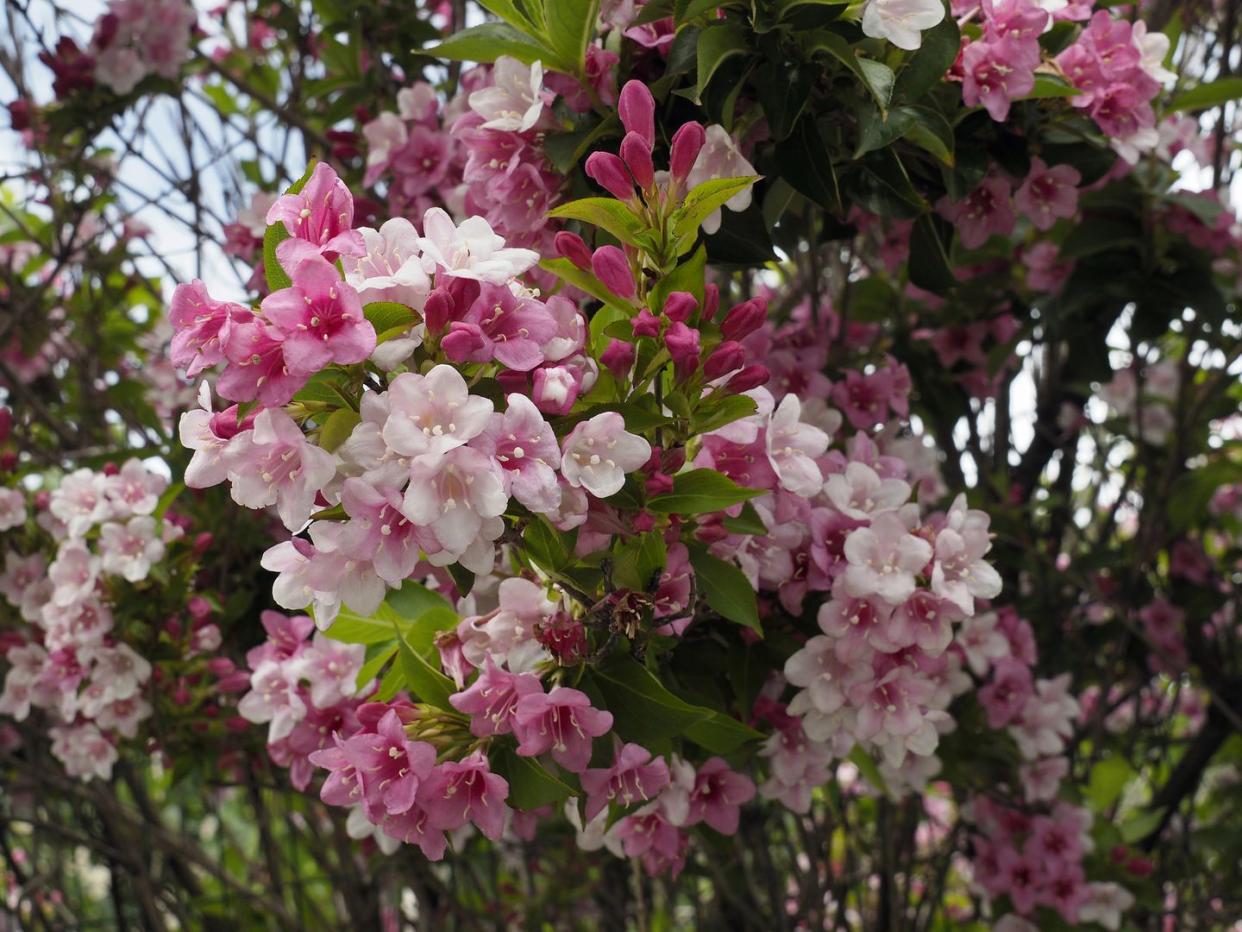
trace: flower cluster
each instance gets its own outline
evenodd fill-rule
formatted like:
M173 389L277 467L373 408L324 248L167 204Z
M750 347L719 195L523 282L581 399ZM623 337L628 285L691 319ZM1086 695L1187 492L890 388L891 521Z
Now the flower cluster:
M120 95L127 95L147 76L154 74L167 79L174 79L189 56L189 48L196 17L193 6L185 0L109 0L108 11L97 21L89 52L94 60L93 78Z
M35 520L51 544L50 560L41 547L25 553L8 549L0 582L0 594L28 625L6 642L4 656L9 667L0 699L0 713L22 722L36 709L43 710L49 723L53 752L71 776L108 777L117 758L116 744L120 738L132 738L153 707L143 694L153 671L150 662L113 634L112 588L120 583L141 584L165 555L166 546L184 535L180 525L154 514L167 480L132 458L120 468L100 473L83 468L68 474L51 493L39 493L41 508ZM0 500L5 530L24 527L28 518L23 493L7 488ZM202 653L219 645L219 630L207 621L193 631L193 646Z

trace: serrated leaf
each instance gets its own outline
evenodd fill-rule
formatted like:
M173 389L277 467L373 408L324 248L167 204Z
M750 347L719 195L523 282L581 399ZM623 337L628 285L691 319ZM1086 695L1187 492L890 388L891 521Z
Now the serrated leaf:
M665 514L694 515L717 512L763 494L765 490L746 488L738 485L726 476L711 469L696 469L673 476L673 491L652 498L648 503L648 508L652 511Z
M682 204L672 215L673 237L678 255L683 254L692 246L697 236L699 226L714 211L723 207L728 200L755 183L760 176L741 176L743 177L713 179L696 186L686 196Z
M701 545L690 549L691 563L695 571L696 586L711 608L724 618L747 627L762 637L762 628L759 620L755 590L745 575L735 566L710 554Z
M570 3L563 0L544 0L544 28L548 43L564 62L572 66L568 73L572 75L582 75L584 71L585 53L594 35L599 9L599 0L574 0Z
M613 198L589 197L563 204L548 212L549 217L579 220L603 229L623 243L643 248L650 248L650 238L644 223L622 202Z

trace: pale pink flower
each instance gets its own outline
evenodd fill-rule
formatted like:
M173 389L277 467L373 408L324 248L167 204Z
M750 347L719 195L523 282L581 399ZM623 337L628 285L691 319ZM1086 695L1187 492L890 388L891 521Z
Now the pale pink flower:
M132 518L125 524L107 522L100 529L99 548L102 559L101 565L104 572L120 575L130 582L136 582L146 578L152 565L163 558L166 548L157 533L155 518L145 515Z
M848 517L860 520L870 519L876 513L896 508L908 500L911 493L911 486L903 480L892 478L881 479L874 469L864 463L852 461L847 464L844 473L836 473L829 476L824 484L824 493L833 506Z
M786 395L769 417L766 433L765 444L769 460L783 487L796 494L809 498L819 492L824 482L822 474L815 460L827 450L830 438L824 431L801 420L801 404L793 393Z
M413 224L405 218L396 217L385 221L378 230L363 227L359 229L364 241L366 252L361 258L344 260L345 281L356 290L361 302L394 301L421 311L431 290L430 279L423 268L418 243L418 233Z
M488 399L471 395L461 374L453 367L443 364L435 366L426 376L416 373L403 373L394 379L388 391L389 414L383 428L383 438L391 449L404 456L434 458L461 446L481 433L487 425L494 406Z
M429 274L439 272L459 278L466 278L499 285L526 271L538 262L539 254L533 250L505 247L504 238L496 234L484 218L476 216L469 217L458 227L442 208L432 208L424 214L424 233L419 242L424 268Z
M238 713L247 720L256 724L269 723L268 744L274 743L288 736L296 724L306 715L306 706L299 694L296 672L279 662L268 660L259 664L251 676L251 689L238 703Z
M25 496L18 489L0 488L0 531L7 531L25 524L27 513L25 503Z
M330 453L308 442L297 424L281 409L267 408L256 417L253 430L239 435L228 451L229 475L233 500L244 507L258 509L275 505L282 521L289 530L296 531L306 523L313 509L316 495L335 475L337 459Z
M92 527L111 516L112 508L107 496L106 476L87 468L79 468L66 476L51 494L49 508L51 514L65 524L67 533L72 537L81 537Z
M52 598L56 605L65 606L87 599L94 591L100 567L98 558L92 554L81 540L71 540L61 545L56 558L49 568L48 576L54 587Z
M356 678L364 663L366 648L360 644L345 644L329 638L321 632L317 632L311 644L299 653L289 664L289 670L297 679L306 680L309 684L311 702L321 710L356 695L357 690Z
M486 520L503 514L508 504L500 468L493 459L470 447L457 447L438 457L427 455L415 461L411 469L411 480L404 497L403 512L414 524L430 527L443 548L455 554L463 553L478 538Z
M932 569L931 588L934 593L957 606L966 615L974 614L974 599L991 599L1000 594L1002 583L999 573L982 558L990 550L989 517L985 512L966 508L964 495L958 495L950 509L946 526L937 533L935 545L935 562Z
M606 498L618 492L624 484L626 474L638 469L647 462L652 452L647 440L626 431L623 416L615 412L604 412L576 425L563 442L561 471L566 481L573 486L582 487L598 498Z
M545 107L542 64L537 61L528 66L507 55L501 55L496 59L492 72L493 85L470 93L468 100L470 108L484 119L481 128L491 130L522 133L535 128L539 122Z
M932 556L932 547L927 541L910 533L899 517L891 512L875 515L870 526L853 530L846 539L844 551L849 564L843 576L846 591L857 598L878 595L892 605L899 605L912 595L916 586L915 576L921 572Z
M939 0L869 0L864 7L861 23L862 31L866 36L883 39L904 50L915 50L921 46L921 33L939 24L945 17L945 5Z
M493 412L487 427L471 441L470 445L495 458L502 468L507 490L514 498L536 513L550 513L558 507L561 497L556 471L561 462L561 455L554 432L531 400L523 394L514 393L507 396L507 408L503 414Z
M687 176L687 186L691 189L710 180L730 178L749 177L755 175L755 169L743 155L730 134L721 125L711 124L706 127L706 140ZM733 212L743 211L750 206L752 198L752 187L748 185L724 203ZM722 219L721 210L718 208L705 218L701 225L705 233L712 234L719 229Z

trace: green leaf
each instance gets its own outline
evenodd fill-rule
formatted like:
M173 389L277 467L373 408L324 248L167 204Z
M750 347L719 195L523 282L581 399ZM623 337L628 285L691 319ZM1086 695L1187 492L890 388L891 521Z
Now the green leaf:
M736 517L726 517L722 523L726 530L736 534L746 534L762 536L769 534L769 530L751 503L747 502L743 507L741 513Z
M635 313L635 308L626 304L609 290L591 273L581 269L568 259L564 258L545 259L540 262L540 267L599 300L609 307L619 311L628 318Z
M291 279L280 264L276 255L276 247L291 236L283 223L269 224L264 234L263 249L264 270L269 292L289 287L292 283ZM310 159L303 175L286 190L285 194L298 194L309 180L317 163L316 159Z
M694 103L701 103L702 94L721 65L731 57L747 53L749 49L745 31L741 24L733 20L717 21L701 30L698 37L697 48L697 76Z
M1175 96L1168 107L1171 112L1191 111L1211 108L1233 100L1242 99L1242 77L1222 77L1214 81L1191 88Z
M764 739L764 734L730 716L717 712L707 719L692 725L685 730L685 737L714 754L725 755L731 754L747 743Z
M687 703L672 693L648 670L627 656L615 656L593 671L590 676L614 719L614 728L623 739L643 744L660 742L683 734L690 727L713 716L712 710Z
M746 395L726 394L719 392L714 392L705 399L700 402L691 419L692 430L696 434L707 433L755 413L756 407L755 401Z
M601 139L617 133L619 122L613 113L606 118L569 132L546 134L543 139L542 150L556 170L564 174L570 174L587 152Z
M398 648L397 641L393 640L369 645L366 654L366 659L356 678L356 688L361 689L371 682L388 661L396 654Z
M359 644L369 644L378 643L392 639L394 626L403 621L383 602L373 616L362 616L343 605L336 619L326 632L327 637L344 643Z
M670 293L679 291L691 293L701 305L704 295L705 271L707 255L705 246L700 246L688 260L680 264L671 272L662 278L650 294L650 305L653 310L662 309Z
M861 746L856 746L847 758L858 768L859 772L876 790L888 794L886 782L883 778L875 761Z
M1065 98L1078 95L1080 91L1066 80L1057 76L1043 73L1036 73L1033 89L1025 95L1017 99L1022 100L1060 98Z
M542 518L534 518L527 526L523 535L524 549L527 555L539 566L549 573L557 573L563 569L572 561L573 549L576 533L566 533L558 531Z
M515 809L526 810L557 804L575 794L575 789L554 775L533 759L519 755L508 745L493 745L488 759L493 770L507 780L509 787L508 804Z
M641 592L653 591L667 560L667 551L662 531L653 530L626 541L614 552L612 578L617 585Z
M481 6L515 28L537 40L541 39L542 24L534 21L525 10L524 5L514 0L478 0Z
M1113 755L1098 762L1092 767L1086 792L1094 813L1104 813L1117 801L1129 780L1135 776L1135 771L1128 761L1119 755Z
M353 430L361 420L359 413L350 408L338 408L329 415L319 431L318 443L320 447L329 452L333 452L349 437Z
M506 23L483 23L457 32L439 44L426 50L427 54L444 59L485 63L494 62L498 57L507 55L528 65L541 60L545 66L571 74L574 69L561 59L559 55Z
M407 619L418 619L426 613L435 610L452 609L447 600L440 594L413 580L405 580L399 590L389 592L386 598L387 604L401 617Z
M938 228L944 224L932 215L924 214L916 219L911 235L909 273L911 282L918 287L936 294L945 294L958 283L952 269L946 246L946 237L941 235ZM951 227L947 232L952 236Z
M828 148L814 119L807 116L797 124L789 137L777 144L776 157L782 179L797 192L831 213L841 213L842 207L840 191ZM767 217L768 206L764 203L765 219L775 220Z
M759 176L742 176L744 177L713 179L705 182L689 191L682 204L672 215L673 236L678 256L687 251L696 239L699 226L714 211L722 207L730 199L756 182Z
M544 7L545 29L548 43L564 62L572 65L569 75L583 75L586 50L594 35L599 9L599 0L545 0Z
M413 325L417 319L415 312L409 307L401 303L382 301L367 303L363 309L365 317L372 325L377 334L382 334L399 328L404 329Z
M960 50L960 29L952 16L946 16L937 26L923 33L921 47L912 54L898 75L894 91L895 98L909 102L916 100L937 84L953 64Z
M763 494L763 490L747 488L738 485L726 476L711 469L696 469L673 476L673 491L653 498L648 502L648 508L652 511L665 514L694 515L716 512Z
M645 225L624 203L613 198L589 197L563 204L548 212L548 217L575 219L603 229L623 243L644 248L650 248L650 237Z
M724 618L747 627L762 636L762 629L758 616L756 594L750 582L742 571L732 564L715 557L700 545L690 548L691 563L694 568L697 586L711 608Z
M952 168L955 163L955 139L953 129L943 115L937 111L924 107L910 108L916 114L916 120L907 130L904 138L927 151L947 167Z
M398 643L398 664L401 670L405 688L420 700L444 710L453 709L448 699L456 691L454 683L438 669L423 655L415 651L407 640L401 627L395 619L391 624L391 629L397 633Z
M855 54L855 49L841 36L826 30L818 30L810 36L808 52L823 51L835 58L855 74L883 112L887 111L891 100L896 79L892 70L882 63L871 59L862 58Z

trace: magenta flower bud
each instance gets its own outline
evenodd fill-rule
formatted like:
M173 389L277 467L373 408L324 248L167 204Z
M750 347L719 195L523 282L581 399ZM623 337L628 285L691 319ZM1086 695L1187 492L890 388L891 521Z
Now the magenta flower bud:
M494 375L504 395L506 396L515 392L525 395L529 393L528 372L519 371L505 368Z
M0 452L0 471L5 473L15 471L18 464L18 456L16 451L10 450Z
M608 289L619 297L629 299L636 294L634 279L624 252L618 247L609 245L597 248L592 256L591 265L595 274Z
M212 674L218 678L226 676L235 671L235 666L232 660L226 657L214 657L207 662L207 667Z
M678 375L683 376L692 372L698 367L700 348L700 332L678 321L669 326L664 335L665 344L668 349Z
M761 298L754 298L732 308L725 317L721 326L721 330L726 340L741 340L761 327L766 319L767 310L766 301Z
M431 334L435 335L443 332L451 321L455 312L455 303L450 293L442 288L437 288L429 294L423 309L423 315L427 330Z
M536 369L533 374L533 384L531 398L540 411L554 415L563 415L569 413L581 390L581 377L575 368L566 366L554 366Z
M50 493L45 490L41 490L35 494L34 499L35 508L40 511L46 510L50 504Z
M654 123L654 112L655 104L653 96L645 84L637 80L630 80L625 84L620 93L617 106L621 121L627 132L637 133L647 144L649 150L654 147L655 140Z
M670 173L674 181L684 181L693 167L705 143L705 131L702 125L696 122L688 122L680 127L674 135L671 143L670 164Z
M675 322L686 322L697 308L698 304L693 295L687 292L672 292L668 296L664 305L663 314L669 320Z
M210 617L213 611L209 602L201 596L196 595L189 599L186 606L190 614L195 621L202 621Z
M721 523L701 523L695 533L695 537L700 541L708 544L717 543L726 539L729 537L729 531Z
M672 477L662 472L655 472L648 477L645 482L645 487L648 495L653 496L671 493L674 487L674 483Z
M591 252L581 237L571 232L561 231L554 236L554 245L559 255L570 260L573 264L585 271L589 271L591 267Z
M441 341L441 348L448 359L454 362L484 362L488 360L487 341L478 325L459 321L455 321Z
M727 341L718 345L709 355L704 364L704 375L710 380L719 378L742 367L745 363L746 355L744 347L736 341Z
M600 357L600 361L613 375L617 380L622 381L628 378L635 359L635 346L622 340L613 339Z
M620 147L620 154L638 186L644 190L650 190L654 183L654 168L652 160L651 147L638 133L630 132L624 138Z
M744 368L733 376L725 386L726 390L735 393L741 393L766 384L770 377L770 374L766 367L760 364L754 364Z
M214 543L214 535L210 532L200 532L195 538L192 549L192 553L194 557L201 557L210 550Z
M703 309L701 320L706 321L713 320L720 306L720 291L717 285L709 283L705 285Z
M642 308L640 312L631 319L634 337L657 337L660 330L660 320L652 314L647 308Z
M11 433L13 422L13 417L11 409L7 407L0 407L0 442L7 440Z
M594 152L588 158L585 164L585 174L619 200L627 201L634 197L633 180L626 165L618 155L604 152Z
M635 532L644 533L651 530L655 527L655 521L654 516L645 511L634 516L632 523Z

